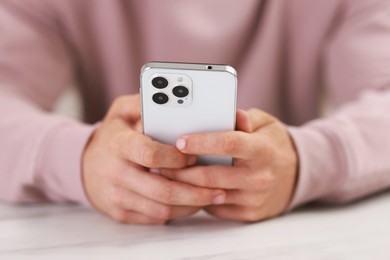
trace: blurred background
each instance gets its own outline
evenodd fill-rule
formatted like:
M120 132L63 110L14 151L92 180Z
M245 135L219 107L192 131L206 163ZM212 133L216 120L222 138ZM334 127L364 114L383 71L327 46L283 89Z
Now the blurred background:
M55 112L59 114L67 116L75 119L82 120L83 118L82 103L81 96L78 90L75 86L70 86L61 96L57 102L55 106Z

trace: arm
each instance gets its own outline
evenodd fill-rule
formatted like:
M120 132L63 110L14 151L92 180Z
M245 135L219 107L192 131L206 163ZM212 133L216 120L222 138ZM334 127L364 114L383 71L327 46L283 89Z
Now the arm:
M82 186L80 171L80 160L83 149L92 131L92 127L63 117L53 115L49 113L54 103L65 87L69 85L73 79L73 65L67 47L58 32L55 21L48 18L52 15L43 1L39 3L20 1L0 1L0 108L2 112L0 123L0 198L8 201L19 202L27 202L47 200L87 202Z
M330 202L346 202L390 187L390 163L389 159L390 149L390 115L390 5L388 1L347 1L342 25L335 34L326 53L324 62L326 85L332 107L337 108L329 118L313 121L302 127L289 129L297 147L300 160L300 173L297 189L290 208L295 207L308 201L319 200Z

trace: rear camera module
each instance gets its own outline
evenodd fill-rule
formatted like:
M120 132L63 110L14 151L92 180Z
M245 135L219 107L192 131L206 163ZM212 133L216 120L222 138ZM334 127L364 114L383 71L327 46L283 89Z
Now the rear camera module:
M158 93L154 94L152 98L154 102L161 105L166 103L170 100L169 99L167 95L163 93Z
M185 97L189 94L189 90L186 87L182 86L178 86L174 87L172 91L175 96L181 98Z
M162 77L157 77L152 80L152 84L155 88L162 89L167 87L168 85L168 80Z

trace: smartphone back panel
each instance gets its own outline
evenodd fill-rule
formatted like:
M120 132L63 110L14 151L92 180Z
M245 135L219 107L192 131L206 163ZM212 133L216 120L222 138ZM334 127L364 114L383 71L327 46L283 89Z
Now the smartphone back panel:
M228 66L216 65L161 63L148 63L143 68L141 72L141 88L142 110L143 129L145 134L160 142L174 146L178 137L182 135L197 133L227 131L235 130L236 97L237 79L234 69ZM216 156L202 156L198 158L198 164L203 165L217 164L224 165L232 165L232 158Z

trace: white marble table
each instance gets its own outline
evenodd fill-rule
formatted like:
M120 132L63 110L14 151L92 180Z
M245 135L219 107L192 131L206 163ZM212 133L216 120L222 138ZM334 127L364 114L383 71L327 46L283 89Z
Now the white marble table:
M255 224L245 224L216 220L201 213L191 218L177 221L165 226L135 226L118 224L88 209L76 206L43 205L39 206L11 206L0 203L0 259L48 259L52 260L65 259L114 259L237 259L390 259L390 191L350 205L341 207L307 207L273 220Z

